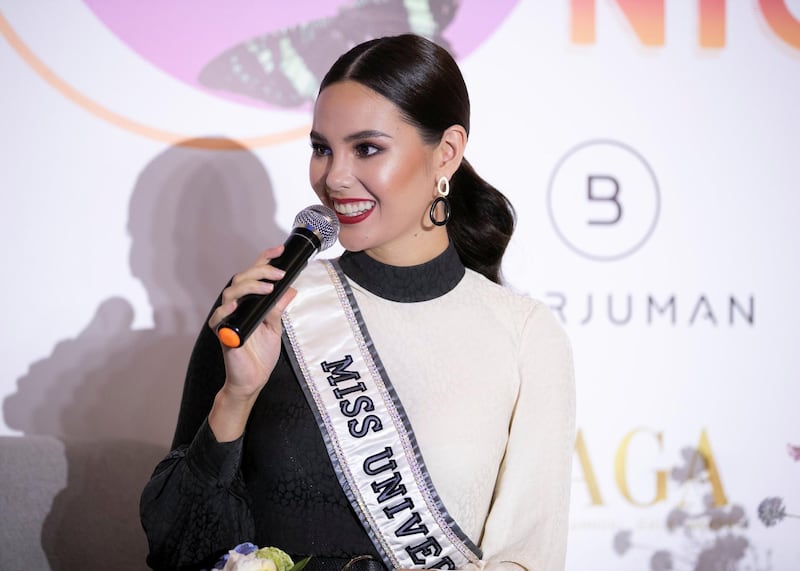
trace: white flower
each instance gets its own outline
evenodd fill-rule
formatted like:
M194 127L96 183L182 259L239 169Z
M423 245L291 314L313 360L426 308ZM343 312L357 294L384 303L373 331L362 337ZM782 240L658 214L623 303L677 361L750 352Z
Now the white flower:
M277 571L277 567L274 561L270 559L256 557L255 553L251 553L244 555L230 550L228 559L223 571Z

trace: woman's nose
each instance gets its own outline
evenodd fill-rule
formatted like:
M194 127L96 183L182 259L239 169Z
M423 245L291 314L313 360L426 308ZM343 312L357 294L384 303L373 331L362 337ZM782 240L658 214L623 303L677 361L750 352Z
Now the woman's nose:
M354 179L350 163L345 157L337 157L333 156L329 164L329 169L326 175L326 185L330 191L335 191L345 190L351 187Z

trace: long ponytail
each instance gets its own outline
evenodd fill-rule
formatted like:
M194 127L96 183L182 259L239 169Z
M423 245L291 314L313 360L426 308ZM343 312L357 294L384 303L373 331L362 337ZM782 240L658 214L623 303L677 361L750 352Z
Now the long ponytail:
M500 272L502 259L515 227L515 212L507 197L480 177L467 160L463 159L461 165L451 179L451 191L449 196L452 211L450 221L447 226L448 234L465 266L485 276L496 283L500 283Z

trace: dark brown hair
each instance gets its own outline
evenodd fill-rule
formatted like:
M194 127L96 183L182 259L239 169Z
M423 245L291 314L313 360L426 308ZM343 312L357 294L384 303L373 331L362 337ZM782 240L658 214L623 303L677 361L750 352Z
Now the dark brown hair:
M370 40L354 47L336 61L322 81L320 91L337 82L351 80L370 88L396 105L406 120L417 128L426 144L438 144L445 130L454 125L461 125L469 134L470 124L470 102L464 79L455 61L445 49L420 36L407 34ZM452 212L447 228L449 237L465 266L499 284L502 258L514 229L515 215L512 205L504 195L481 178L465 158L451 179L451 192L449 196Z

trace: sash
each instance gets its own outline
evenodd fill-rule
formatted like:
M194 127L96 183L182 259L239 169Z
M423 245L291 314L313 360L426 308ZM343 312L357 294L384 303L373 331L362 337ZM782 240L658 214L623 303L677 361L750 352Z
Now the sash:
M367 330L355 299L338 262L324 260L309 265L297 280L298 294L283 316L284 334L292 351L288 351L293 367L316 418L339 482L388 569L409 568L458 569L469 563L478 563L482 554L448 514L432 484L407 417L385 371Z

